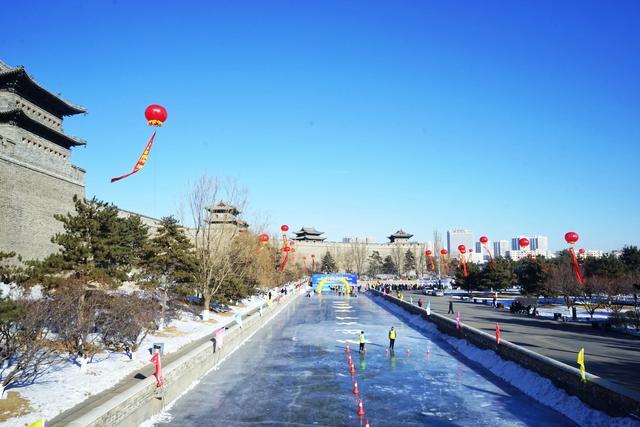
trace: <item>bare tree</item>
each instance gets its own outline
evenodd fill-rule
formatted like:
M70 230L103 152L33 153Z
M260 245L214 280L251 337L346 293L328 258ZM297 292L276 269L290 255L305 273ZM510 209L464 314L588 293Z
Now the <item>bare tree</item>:
M403 272L404 266L404 256L405 252L403 251L402 247L398 245L394 245L394 246L391 251L391 256L393 261L397 268L399 276L401 277L404 271Z
M417 247L415 256L416 258L416 271L417 275L422 276L426 274L427 259L425 253L426 248L426 244L422 244Z
M573 271L571 267L568 263L561 263L552 270L545 284L545 288L554 295L562 297L565 305L569 311L576 301L576 299L581 293Z
M3 395L5 390L13 386L20 386L32 383L44 374L61 360L53 341L53 335L49 328L55 316L61 314L52 308L49 300L21 300L14 303L15 311L10 317L1 316L0 321L0 399Z
M97 325L103 345L107 349L113 351L123 351L133 360L133 355L149 332L155 330L159 321L159 311L154 300L149 298L142 298L134 294L132 295L115 295L110 297L106 304L105 308L97 320Z
M203 297L203 319L208 319L211 300L220 290L223 285L233 276L243 276L248 271L237 270L244 265L233 260L232 242L242 233L243 227L237 224L218 220L214 215L211 208L221 202L235 207L241 212L246 203L246 191L240 189L235 182L229 182L224 185L218 180L204 175L197 181L189 196L189 207L193 223L193 236L197 265L195 273L196 289Z
M367 258L368 254L367 247L366 243L359 241L356 239L350 243L348 251L349 252L354 264L355 270L358 276L362 275L365 271L365 265Z
M591 319L597 310L606 306L607 302L607 295L606 295L609 285L608 283L610 279L603 276L589 276L585 278L584 287L578 290L577 294L578 294L577 302L581 304L587 312ZM576 283L575 276L571 276L575 284Z

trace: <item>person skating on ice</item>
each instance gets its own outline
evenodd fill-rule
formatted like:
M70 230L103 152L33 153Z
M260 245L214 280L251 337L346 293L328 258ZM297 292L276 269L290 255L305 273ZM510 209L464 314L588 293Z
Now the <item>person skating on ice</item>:
M390 351L393 351L396 338L396 331L394 327L395 326L392 326L389 332L389 347Z
M359 341L359 351L360 353L364 353L365 349L365 338L364 331L362 331L360 332Z

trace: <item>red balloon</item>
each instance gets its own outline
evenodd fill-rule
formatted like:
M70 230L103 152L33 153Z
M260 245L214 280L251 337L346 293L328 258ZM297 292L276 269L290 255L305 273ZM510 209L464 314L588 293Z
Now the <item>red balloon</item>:
M445 249L443 249L439 252L443 255L447 255L448 251Z
M281 231L283 232L287 232L289 229L288 225L282 225L281 227Z
M575 232L569 231L571 232L567 232L564 237L565 237L566 242L570 244L575 244L579 239L579 235Z
M466 249L465 245L462 245L462 244L458 246L458 249L461 254L462 254L466 253Z
M162 105L152 104L147 107L145 111L145 116L150 126L160 126L166 121L167 117L167 111Z
M583 248L581 248L580 250L579 248L579 253L581 254L585 254L586 252L587 251Z
M283 251L289 253L287 252L291 252L291 248L287 246L288 247L285 247L284 246Z
M485 236L481 236L479 240L482 244L484 244L488 243L489 238Z
M432 255L432 251L428 249L425 251L426 256L430 256Z
M520 238L518 242L520 247L523 248L528 247L530 242L529 241L527 238L523 237L524 238Z
M260 242L265 243L269 241L269 236L266 234L261 234L259 237Z

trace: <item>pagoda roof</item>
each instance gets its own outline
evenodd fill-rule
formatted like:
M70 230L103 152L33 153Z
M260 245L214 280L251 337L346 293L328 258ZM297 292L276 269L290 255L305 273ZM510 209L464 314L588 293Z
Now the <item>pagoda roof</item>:
M309 235L318 236L322 234L324 234L324 232L319 231L312 227L302 227L299 231L293 232L297 235Z
M241 213L240 212L235 206L228 204L227 204L222 201L221 201L215 205L208 208L208 210L218 212L231 212L237 214Z
M292 240L301 241L322 241L326 240L326 238L316 235L301 235L292 239Z
M408 233L405 231L401 229L400 229L390 236L388 237L391 238L408 238L406 239L413 237L413 234Z
M24 129L42 137L56 144L68 149L74 146L86 145L86 141L63 133L36 120L31 117L22 110L18 108L14 108L9 110L0 111L0 123L14 123Z
M73 104L65 100L41 86L30 76L22 66L13 68L5 64L0 62L0 87L13 88L15 92L34 103L34 104L59 117L73 115L87 112L85 108Z

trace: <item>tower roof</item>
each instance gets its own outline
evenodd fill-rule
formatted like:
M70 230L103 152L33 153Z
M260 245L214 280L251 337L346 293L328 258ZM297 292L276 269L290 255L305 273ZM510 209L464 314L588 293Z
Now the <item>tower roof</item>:
M40 85L30 76L22 66L18 67L11 67L0 61L0 88L5 88L17 93L40 107L61 118L64 116L86 113L86 109L71 103L52 93Z
M312 227L302 227L299 231L293 232L297 235L314 235L318 236L322 234L324 234L324 232L319 231Z
M402 229L400 229L393 234L387 237L392 242L396 241L397 240L409 240L412 236L413 238L413 234L408 233Z
M319 231L312 227L303 227L298 231L293 233L297 235L292 240L303 241L323 241L327 239L321 236L324 232Z
M14 108L6 111L0 110L0 123L6 123L15 124L24 129L31 132L67 149L74 146L86 145L86 141L80 139L72 136L67 135L40 122L32 118L19 108Z

